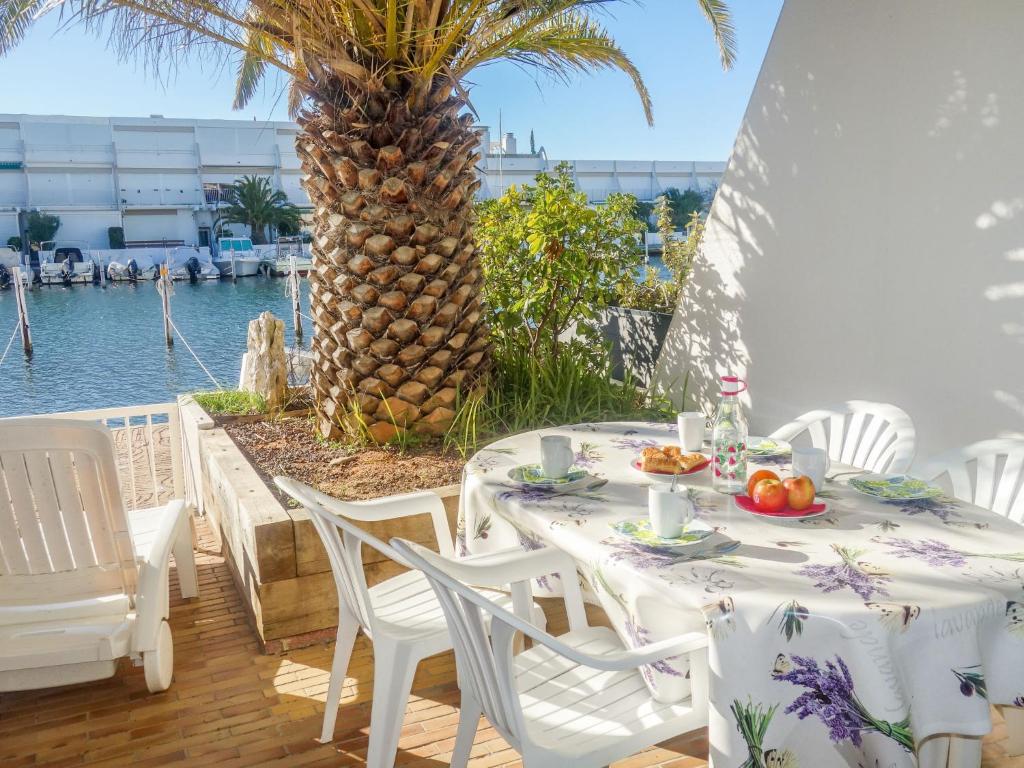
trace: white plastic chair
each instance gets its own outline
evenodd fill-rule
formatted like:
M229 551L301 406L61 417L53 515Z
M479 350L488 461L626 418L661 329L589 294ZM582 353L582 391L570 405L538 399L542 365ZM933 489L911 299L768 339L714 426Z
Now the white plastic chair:
M944 453L929 460L922 471L923 479L945 485L955 497L992 511L1019 523L1024 522L1024 439L993 439L979 442Z
M629 651L611 629L588 626L574 564L569 556L554 548L504 554L485 559L449 561L412 542L392 538L391 544L411 563L424 572L437 593L452 633L462 691L461 713L451 765L460 768L467 765L481 713L511 746L521 753L524 768L584 768L604 766L667 739L708 725L707 633L695 632ZM531 578L555 572L562 576L570 632L556 638L520 619L465 584L528 583ZM674 705L654 701L638 668L664 659L689 655L692 698ZM533 648L513 657L513 636L519 630L534 641ZM491 640L485 632L485 619L490 619Z
M367 545L403 565L408 565L392 547L349 521L380 522L429 513L440 552L448 558L454 557L454 546L442 500L433 492L419 492L360 502L339 501L291 478L275 477L275 483L309 512L330 560L338 594L339 613L337 635L320 743L332 741L342 687L354 644L360 629L372 640L374 648L374 681L367 763L368 768L386 768L393 765L415 670L422 659L453 648L442 609L424 574L414 569L368 588L364 577L361 544ZM487 589L488 596L543 625L545 616L539 607L531 605L529 587L525 585L517 589L514 597Z
M30 418L0 420L0 691L27 690L112 677L118 659L128 656L144 667L146 686L152 693L168 689L173 673L173 648L169 623L169 559L174 550L183 597L195 594L195 575L188 510L181 499L142 513L144 531L136 543L118 483L114 443L108 429L98 424L75 420Z
M914 426L909 416L901 409L893 405L866 401L849 401L833 407L811 411L774 431L769 437L792 442L806 431L813 446L827 449L830 460L873 472L899 474L907 472L912 464L916 448Z

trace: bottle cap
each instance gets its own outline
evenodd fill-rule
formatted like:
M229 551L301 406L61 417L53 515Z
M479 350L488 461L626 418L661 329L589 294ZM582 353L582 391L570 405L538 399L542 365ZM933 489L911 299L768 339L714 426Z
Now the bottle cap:
M746 381L734 375L729 375L720 377L723 384L720 394L723 396L734 396L739 394L747 389L747 385Z

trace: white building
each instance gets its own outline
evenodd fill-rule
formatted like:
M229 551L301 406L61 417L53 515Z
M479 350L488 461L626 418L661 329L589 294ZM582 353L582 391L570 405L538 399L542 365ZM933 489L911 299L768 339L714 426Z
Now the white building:
M309 206L308 199L300 184L301 171L293 143L298 130L294 123L189 119L51 116L0 114L0 246L19 231L19 212L38 210L60 216L59 239L87 241L93 248L108 248L108 228L121 226L128 242L178 241L191 245L209 245L223 188L245 174L265 175L299 207ZM571 160L578 183L596 203L613 191L630 192L647 201L668 187L707 189L716 184L725 166L725 162ZM499 196L509 185L531 181L538 172L553 169L558 161L548 160L543 150L533 154L516 153L515 140L509 133L481 163L482 197ZM485 146L491 148L489 132L485 130ZM236 235L245 229L232 224Z

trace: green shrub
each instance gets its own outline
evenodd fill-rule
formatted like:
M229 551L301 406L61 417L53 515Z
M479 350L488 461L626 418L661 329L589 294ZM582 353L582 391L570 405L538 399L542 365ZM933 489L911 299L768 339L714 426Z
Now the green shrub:
M8 238L7 242L7 246L15 250L15 251L22 252L22 240L20 236L13 236Z
M599 366L603 356L595 330L590 327L598 312L609 304L623 278L631 278L643 261L638 239L642 226L635 216L636 200L631 194L610 194L605 204L595 207L588 204L586 193L576 190L568 164L560 164L552 175L538 174L535 186L511 187L503 197L479 204L476 234L482 255L484 300L490 309L489 322L497 354L534 354L547 361L563 354L591 356ZM570 338L575 327L576 338Z
M118 226L108 227L108 239L110 248L115 250L120 249L125 249L126 246L123 227Z

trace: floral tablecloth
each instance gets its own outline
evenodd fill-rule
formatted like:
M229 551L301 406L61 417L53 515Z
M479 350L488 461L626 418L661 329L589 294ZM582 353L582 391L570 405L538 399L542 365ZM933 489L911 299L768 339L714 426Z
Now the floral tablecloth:
M819 494L831 505L825 516L801 521L764 520L737 509L732 498L712 491L707 471L685 478L700 517L716 529L716 538L738 540L741 546L725 555L703 559L644 548L616 536L611 523L646 516L648 479L629 465L644 446L674 442L674 424L605 423L580 425L513 436L480 451L466 466L458 538L460 553L477 553L517 545L529 550L550 545L566 550L578 562L582 578L628 644L635 648L706 625L710 634L712 763L719 768L822 768L835 765L885 768L915 765L913 743L937 732L980 736L990 731L989 703L1024 705L1024 528L984 510L944 497L919 501L885 502L857 493L839 477ZM552 495L518 487L507 479L512 466L539 461L539 434L563 434L571 437L579 465L610 482L598 489L580 494ZM654 697L668 702L690 694L686 659L664 661L643 670ZM556 576L538 580L537 594L560 592ZM782 459L775 468L789 471Z

